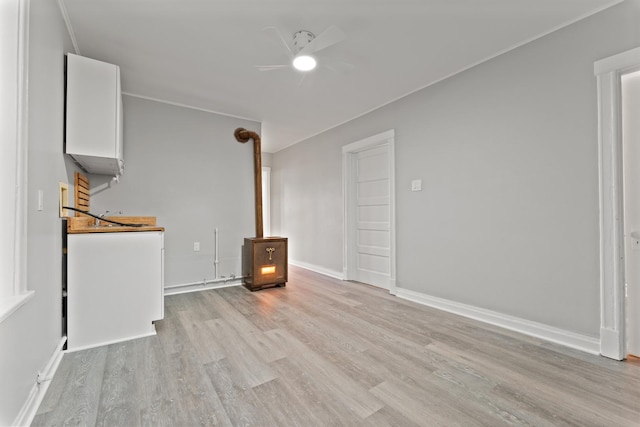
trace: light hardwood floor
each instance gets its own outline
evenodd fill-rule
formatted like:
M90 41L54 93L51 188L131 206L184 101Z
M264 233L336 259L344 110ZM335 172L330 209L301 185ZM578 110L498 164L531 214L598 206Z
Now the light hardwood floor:
M593 356L392 297L384 291L357 283L343 282L291 266L288 287L252 292L236 287L166 297L166 318L157 324L157 336L65 355L32 425L72 425L125 426L150 425L189 426L206 425L261 426L477 426L523 425L542 426L640 426L640 364L619 362Z

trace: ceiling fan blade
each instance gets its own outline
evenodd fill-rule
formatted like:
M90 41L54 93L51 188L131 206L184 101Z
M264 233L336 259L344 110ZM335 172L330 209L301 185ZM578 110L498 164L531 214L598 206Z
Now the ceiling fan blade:
M260 71L269 71L276 70L289 67L291 65L278 64L280 65L258 65L254 67Z
M302 86L304 80L307 75L307 73L299 73L299 75L297 79L297 85L298 87Z
M345 39L345 33L335 25L328 28L306 45L297 55L309 55L319 51L335 44Z
M323 64L324 67L336 73L342 74L346 74L354 70L356 68L353 64L343 61L338 61L334 60L329 64Z
M271 40L284 47L288 56L291 58L295 57L291 49L280 32L276 27L271 26L263 29L263 31Z

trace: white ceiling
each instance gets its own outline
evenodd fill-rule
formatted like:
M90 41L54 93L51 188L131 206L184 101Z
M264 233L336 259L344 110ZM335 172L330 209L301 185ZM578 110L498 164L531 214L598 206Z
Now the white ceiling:
M274 152L352 119L410 93L612 5L621 0L141 0L60 0L79 54L119 65L121 69L123 92L262 122L263 151ZM283 47L273 42L261 29L274 25L289 39L296 30L305 29L317 34L335 24L347 34L345 40L318 53L319 68L301 78L301 73L289 68L260 72L254 65L282 64L288 60Z

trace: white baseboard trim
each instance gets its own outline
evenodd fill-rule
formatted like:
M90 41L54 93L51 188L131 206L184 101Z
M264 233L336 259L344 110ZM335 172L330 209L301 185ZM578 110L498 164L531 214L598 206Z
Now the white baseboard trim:
M490 324L562 345L596 355L600 354L600 342L598 338L591 337L532 321L473 306L449 300L431 296L421 293L401 288L396 288L396 296L408 300L438 309Z
M344 280L343 272L336 271L312 264L307 263L299 261L289 259L288 261L291 265L295 266L334 278L340 280Z
M12 424L15 426L30 426L43 399L64 354L62 350L67 338L63 337L50 357L45 367L44 372L37 372L36 381L33 386L26 401L23 405L18 415Z

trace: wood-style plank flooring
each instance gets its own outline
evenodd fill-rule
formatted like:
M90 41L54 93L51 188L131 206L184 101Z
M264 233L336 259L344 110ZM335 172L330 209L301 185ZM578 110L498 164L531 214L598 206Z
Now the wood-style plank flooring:
M136 426L141 425L195 426L202 425L248 426L485 426L516 425L543 426L640 426L640 364L611 361L395 298L384 291L357 283L344 282L292 267L288 286L251 293L241 286L166 297L165 319L157 324L156 336L65 355L32 425Z

